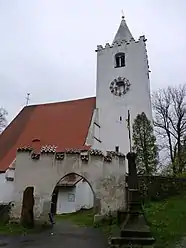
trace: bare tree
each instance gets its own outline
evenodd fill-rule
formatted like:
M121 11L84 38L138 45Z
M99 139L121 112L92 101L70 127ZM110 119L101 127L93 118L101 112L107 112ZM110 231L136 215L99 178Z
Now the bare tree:
M161 89L155 92L152 97L153 101L152 102L154 113L154 124L156 129L157 135L160 141L160 145L164 147L161 148L167 149L168 148L170 156L172 166L173 174L182 173L183 169L183 164L181 158L182 146L184 139L184 134L186 131L186 84L184 85L180 85L176 87L170 87L170 86L166 89Z
M6 117L8 113L7 112L4 108L0 108L0 134L6 126L7 125L7 121Z

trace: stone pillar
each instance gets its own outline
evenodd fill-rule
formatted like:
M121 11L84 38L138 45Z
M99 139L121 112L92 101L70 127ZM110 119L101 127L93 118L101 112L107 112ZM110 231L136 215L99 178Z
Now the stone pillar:
M151 233L143 212L142 209L140 197L140 194L138 186L138 179L136 165L136 154L134 153L128 153L127 156L129 168L128 187L129 192L128 197L128 207L126 217L124 221L121 226L121 230L120 237L112 237L109 244L113 247L128 247L130 244L133 248L133 245L137 245L146 246L152 245L155 241Z

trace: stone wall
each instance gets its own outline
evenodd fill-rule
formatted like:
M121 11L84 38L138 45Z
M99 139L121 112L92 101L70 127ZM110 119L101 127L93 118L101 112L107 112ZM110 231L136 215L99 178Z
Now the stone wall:
M20 218L23 193L26 188L32 186L34 187L34 193L35 201L34 212L35 218L42 220L48 219L48 214L50 210L51 202L51 196L56 185L60 179L71 173L75 173L81 176L87 180L91 186L95 196L95 202L99 207L97 213L99 215L105 215L110 211L108 210L115 211L125 207L125 198L124 196L126 168L125 163L125 158L122 154L110 153L105 156L100 152L95 150L85 151L68 151L59 153L55 152L42 152L34 155L34 152L22 149L18 152L16 158L15 181L15 205L12 211L12 218Z
M0 204L0 224L5 224L9 221L10 217L10 213L11 205L9 204Z
M178 194L185 190L186 190L186 178L163 177L161 176L138 176L140 192L143 200L147 200L156 201L165 199L171 196L177 195ZM127 182L127 178L126 176L126 180Z

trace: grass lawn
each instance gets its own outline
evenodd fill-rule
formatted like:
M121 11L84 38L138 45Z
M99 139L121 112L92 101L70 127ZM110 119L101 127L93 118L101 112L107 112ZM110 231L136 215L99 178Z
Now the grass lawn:
M175 247L175 243L180 240L185 235L186 237L186 193L181 195L167 199L166 201L153 203L150 204L145 206L144 208L146 216L151 226L151 229L154 235L154 236L157 240L155 248L156 247L171 247L169 248Z
M151 227L152 232L155 238L156 238L156 242L155 247L158 248L165 248L163 247L170 248L175 247L175 243L181 239L185 235L186 237L186 194L185 194L170 198L167 200L160 202L155 202L144 205L144 210L147 218ZM56 216L57 221L65 219L69 220L78 225L83 226L93 226L93 214L92 210L87 210L83 211L80 211L76 213L71 214L67 214ZM116 224L116 219L110 228L107 222L103 225L99 226L103 232L107 234L111 234L114 232L118 232L118 228Z
M105 234L110 235L114 233L118 232L118 228L116 224L116 220L114 220L112 221L112 225L108 225L108 222L103 223L105 224L98 225L94 225L93 223L93 219L94 215L92 210L80 210L80 211L70 214L66 214L58 215L55 217L56 221L64 220L68 220L80 226L81 226L91 227L100 228Z
M0 234L7 235L12 235L27 234L36 233L40 233L45 230L47 229L45 228L49 228L49 226L45 226L37 225L33 228L29 229L25 228L19 224L14 224L12 223L8 224L4 224L0 223Z

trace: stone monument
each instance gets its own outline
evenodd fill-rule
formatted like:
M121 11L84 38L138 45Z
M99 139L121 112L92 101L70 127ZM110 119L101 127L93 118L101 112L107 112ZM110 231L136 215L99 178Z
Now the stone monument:
M23 197L22 207L21 216L21 224L26 228L33 228L34 226L34 216L33 212L34 202L34 197L33 193L34 189L33 187L27 187L24 192Z
M142 207L138 183L138 179L136 165L136 154L132 152L131 152L127 154L127 156L129 169L128 182L128 203L127 210L122 213L120 213L120 216L125 216L125 218L123 221L122 219L120 236L118 237L112 237L110 240L110 246L113 247L140 247L152 245L155 241L155 239L153 238L143 212Z

